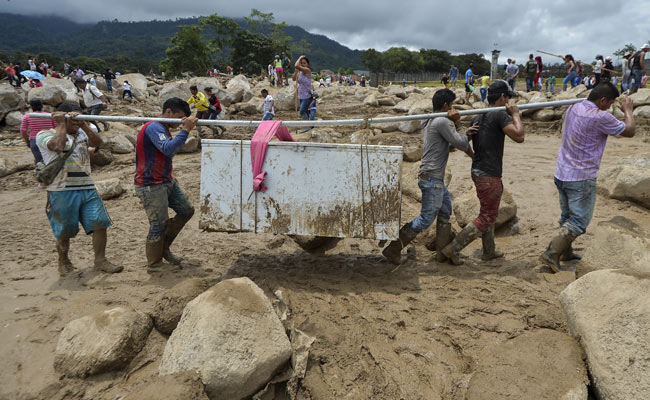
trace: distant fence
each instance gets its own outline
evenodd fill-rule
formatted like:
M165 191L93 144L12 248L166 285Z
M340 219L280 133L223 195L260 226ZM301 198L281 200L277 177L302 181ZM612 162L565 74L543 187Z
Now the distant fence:
M377 87L380 84L390 82L401 82L405 80L408 84L413 84L414 82L437 81L439 82L442 78L443 73L435 72L428 72L424 73L370 73L371 86Z

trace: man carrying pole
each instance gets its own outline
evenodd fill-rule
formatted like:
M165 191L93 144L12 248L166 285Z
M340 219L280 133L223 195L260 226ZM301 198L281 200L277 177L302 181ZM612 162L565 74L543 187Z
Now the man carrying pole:
M559 151L554 179L559 195L561 214L559 221L561 231L552 240L544 253L540 256L540 260L555 272L560 272L560 260L567 261L581 258L572 252L572 243L579 235L584 234L593 215L596 199L596 178L608 136L623 137L634 137L635 125L633 115L633 102L628 96L624 97L621 102L621 108L625 115L625 122L620 121L607 111L612 106L619 94L617 88L610 83L602 83L594 88L585 101L570 106L567 111L562 136L562 142Z
M190 116L190 105L182 99L174 97L165 101L162 108L162 118L182 118L181 122L183 129L173 138L168 129L176 129L179 124L163 123L154 121L146 123L138 132L136 147L136 171L134 179L136 194L140 199L147 215L150 225L146 243L147 272L154 272L161 267L163 258L173 264L180 264L181 258L171 253L170 246L181 230L194 214L194 208L172 175L172 158L185 143L191 130L195 127L198 119ZM168 218L168 208L172 208L177 213L172 219Z
M418 177L418 185L422 193L421 208L421 214L417 218L403 226L400 230L398 240L393 240L381 253L394 264L399 265L401 261L401 250L413 240L421 232L428 228L437 217L436 230L436 239L437 259L440 263L446 260L441 253L442 248L451 241L451 227L449 220L452 210L452 204L450 195L444 184L445 170L449 155L450 146L460 149L472 157L473 153L469 145L468 136L475 132L477 128L469 128L465 134L461 129L460 114L452 106L456 96L450 89L443 89L436 92L432 99L434 112L446 112L447 116L423 121L424 151Z
M517 143L523 143L525 135L524 129L517 106L509 103L510 98L518 96L511 89L505 81L498 80L491 84L488 90L488 102L490 107L496 107L505 106L506 111L492 111L472 119L472 125L479 124L478 133L473 138L474 156L471 169L471 173L480 203L480 211L477 218L464 227L454 240L443 249L442 253L456 265L464 264L460 257L460 251L480 236L483 243L483 260L489 260L503 256L503 253L496 251L494 239L494 224L498 215L498 210L503 190L502 179L502 165L505 137L507 136Z

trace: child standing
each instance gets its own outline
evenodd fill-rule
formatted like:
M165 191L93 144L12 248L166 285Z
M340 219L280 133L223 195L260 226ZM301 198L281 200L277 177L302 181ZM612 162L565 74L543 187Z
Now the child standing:
M262 120L272 120L274 117L274 103L273 105L274 100L272 96L270 95L266 89L262 89L261 93L262 97L264 97L265 98L263 106L263 116Z
M133 96L131 92L131 86L129 82L124 80L123 87L122 99L124 99L125 95L128 94L130 98L130 100L133 100Z

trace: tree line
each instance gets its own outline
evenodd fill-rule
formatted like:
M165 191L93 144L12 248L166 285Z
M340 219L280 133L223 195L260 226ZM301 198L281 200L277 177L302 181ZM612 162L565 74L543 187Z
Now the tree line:
M401 72L406 73L435 72L444 73L449 71L451 65L455 65L460 71L464 71L469 68L469 63L473 64L473 72L482 74L490 71L490 61L485 59L483 55L474 53L468 54L453 55L449 52L444 50L428 49L423 48L418 51L410 50L404 47L393 47L385 51L381 52L371 48L362 52L361 57L362 63L372 72Z

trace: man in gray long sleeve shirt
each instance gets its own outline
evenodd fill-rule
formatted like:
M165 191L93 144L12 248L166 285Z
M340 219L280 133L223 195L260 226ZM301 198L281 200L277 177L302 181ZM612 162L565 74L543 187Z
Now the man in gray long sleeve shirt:
M422 191L421 214L411 222L405 224L400 230L399 239L391 242L381 253L393 263L397 265L401 264L401 250L421 232L428 228L433 222L437 214L436 237L437 260L442 263L446 260L441 251L452 239L449 220L452 209L451 198L447 189L444 184L444 174L451 146L464 151L472 158L473 154L467 137L475 132L475 127L469 128L467 134L461 131L460 114L451 107L456 96L450 89L443 89L436 92L433 97L433 106L434 112L447 112L448 116L425 121L423 127L424 150L418 178L418 185Z

